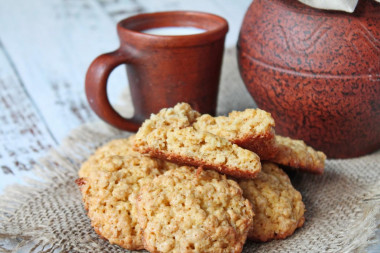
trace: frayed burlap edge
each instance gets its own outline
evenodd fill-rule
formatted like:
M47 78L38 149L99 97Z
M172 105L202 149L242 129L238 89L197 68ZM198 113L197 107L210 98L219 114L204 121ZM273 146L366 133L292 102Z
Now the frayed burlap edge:
M49 232L49 224L41 225L25 230L21 230L15 227L14 228L6 227L6 223L11 223L17 211L20 211L27 202L37 197L40 193L50 189L53 185L64 186L70 178L74 180L77 176L78 167L83 161L87 157L99 146L112 139L127 137L130 133L120 131L101 122L86 124L72 131L69 135L58 148L51 149L46 156L40 159L33 169L35 175L34 179L29 177L24 178L25 185L16 184L6 188L0 198L0 240L7 240L12 248L8 249L3 246L4 243L0 243L0 251L9 252L75 252L75 246L63 239L57 240L57 236ZM92 252L93 249L91 243L87 252ZM88 243L87 239L84 243ZM124 250L119 251L124 253Z

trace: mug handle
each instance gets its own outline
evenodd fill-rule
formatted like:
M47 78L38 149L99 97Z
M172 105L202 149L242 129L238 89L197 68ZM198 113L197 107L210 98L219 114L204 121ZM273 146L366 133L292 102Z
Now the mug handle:
M110 74L117 66L130 62L131 62L132 57L127 53L119 49L113 52L101 55L92 62L86 74L85 85L86 96L91 107L98 116L108 123L122 130L124 130L136 132L141 124L135 117L127 118L122 117L111 105L108 99L107 92L107 81Z

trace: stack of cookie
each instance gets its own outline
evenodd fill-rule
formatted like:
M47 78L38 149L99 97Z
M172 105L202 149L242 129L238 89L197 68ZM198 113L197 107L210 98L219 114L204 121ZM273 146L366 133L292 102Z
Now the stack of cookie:
M228 117L212 117L208 115L201 115L184 102L172 108L164 109L144 122L137 134L127 139L115 140L98 149L81 167L77 183L80 187L85 207L95 231L109 242L131 250L147 249L151 252L241 252L246 239L263 242L275 239L284 239L303 225L305 208L301 195L291 184L288 176L277 164L319 174L323 173L325 156L322 152L316 151L301 141L275 135L274 129L274 121L270 114L259 109L248 109L242 112L231 112Z

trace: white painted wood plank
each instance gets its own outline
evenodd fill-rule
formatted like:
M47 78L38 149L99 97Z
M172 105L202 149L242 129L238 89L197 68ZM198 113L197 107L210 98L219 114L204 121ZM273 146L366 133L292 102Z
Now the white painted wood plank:
M124 0L116 0L112 1L106 0L97 0L104 10L116 21L145 11L144 8L143 3L142 1Z
M31 168L36 162L48 149L56 144L30 98L24 89L22 84L8 59L0 43L0 192L7 186L16 182L21 183L23 176L32 174Z
M92 0L14 0L1 3L0 12L0 38L15 65L26 88L47 122L48 126L58 141L62 140L70 130L85 122L97 119L89 108L84 92L84 79L86 71L91 61L97 56L102 53L114 50L119 46L114 23L100 7L98 3ZM117 81L121 88L125 86L125 75L121 71Z

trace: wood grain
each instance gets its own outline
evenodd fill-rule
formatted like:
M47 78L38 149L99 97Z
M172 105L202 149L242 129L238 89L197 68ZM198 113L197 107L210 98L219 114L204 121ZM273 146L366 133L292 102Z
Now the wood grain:
M57 140L61 141L71 130L79 125L97 119L89 107L84 92L84 79L85 73L91 61L99 54L116 49L118 45L115 24L101 8L97 2L90 0L38 0L34 1L17 0L4 2L0 10L0 25L1 37L4 46L15 65L26 89L43 117L47 119L47 125ZM124 88L126 82L121 82Z
M56 141L49 131L44 121L23 85L16 72L12 64L7 57L1 44L0 45L0 133L0 170L1 178L0 191L7 184L20 181L20 179L27 171L31 170L38 158L45 153L51 147L57 145Z
M7 186L16 182L23 183L23 176L33 176L32 167L38 161L39 157L44 156L49 148L57 145L67 134L70 130L81 124L96 119L87 103L84 92L84 78L86 70L90 63L97 55L117 48L118 43L114 22L96 1L88 0L73 1L69 0L42 0L32 1L17 0L1 2L0 11L0 71L0 193ZM125 74L112 75L113 83L118 84L110 87L111 100L119 95L120 91L125 87Z
M116 22L120 21L120 20L125 18L139 13L146 12L146 8L143 1L131 0L115 0L111 1L107 0L97 0L98 2L107 14Z

